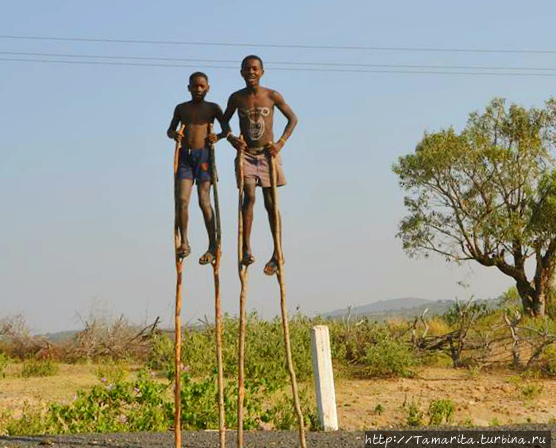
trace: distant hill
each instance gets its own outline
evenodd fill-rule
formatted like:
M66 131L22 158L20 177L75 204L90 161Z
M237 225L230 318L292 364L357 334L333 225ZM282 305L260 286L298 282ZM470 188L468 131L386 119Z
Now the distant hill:
M406 297L408 298L401 298L377 301L366 305L354 307L352 309L352 315L360 315L379 314L413 308L425 305L432 304L436 302L427 299ZM348 314L348 308L343 308L327 313L322 314L323 317L340 317Z
M444 314L454 305L455 301L450 299L434 301L420 298L397 298L399 299L382 300L368 304L363 306L353 307L351 313L353 317L361 317L365 316L377 321L382 321L386 319L397 318L410 319L414 317L422 315L427 308L427 316L438 315ZM341 318L347 316L349 312L349 308L345 308L322 314L323 317L334 318ZM497 308L497 299L477 299L476 302L486 302L489 309L493 309Z
M47 333L41 336L44 336L53 343L60 343L68 341L73 339L79 331L77 330L71 330L67 331L63 331L54 333Z

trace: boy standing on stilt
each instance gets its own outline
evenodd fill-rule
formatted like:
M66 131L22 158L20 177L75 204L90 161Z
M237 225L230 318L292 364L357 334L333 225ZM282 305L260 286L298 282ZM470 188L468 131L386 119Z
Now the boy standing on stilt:
M279 92L260 86L260 80L264 73L263 61L258 56L250 55L243 59L241 66L241 75L245 81L247 87L234 93L230 96L223 120L226 132L229 128L229 121L237 110L239 118L241 134L239 138L227 133L227 139L235 149L243 152L244 192L244 200L242 209L243 219L243 233L242 264L249 265L255 261L251 248L250 240L256 189L257 184L262 187L265 207L267 211L271 230L274 234L276 225L270 175L270 167L266 152L276 158L277 176L277 185L281 186L286 184L281 161L280 152L293 131L297 123L297 117ZM276 107L285 116L288 121L282 136L274 142L273 124L274 108ZM271 258L265 266L264 273L268 275L276 274L278 267L276 246L274 252Z
M208 249L199 260L200 264L205 265L213 262L216 256L216 235L214 213L210 199L210 190L213 177L211 166L209 145L216 142L228 134L229 130L224 123L222 109L217 104L205 101L205 97L209 90L208 76L201 72L195 72L190 76L188 88L192 99L176 106L173 117L167 131L168 137L181 142L176 187L176 213L181 239L181 246L176 253L179 259L187 257L192 251L187 236L188 222L189 218L188 210L193 184L196 180L199 201L208 235L209 243ZM223 131L219 134L209 134L209 124L213 124L215 119L219 121ZM185 126L185 134L177 130L179 123Z

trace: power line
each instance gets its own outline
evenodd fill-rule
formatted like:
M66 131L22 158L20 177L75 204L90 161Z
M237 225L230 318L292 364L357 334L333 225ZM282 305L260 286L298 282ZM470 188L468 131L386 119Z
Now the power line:
M384 70L344 69L322 68L290 68L276 67L272 70L279 71L304 72L358 73L410 74L434 74L441 75L502 76L546 77L556 77L556 73L522 73L508 72L504 73L498 72L473 72L467 71L463 72L453 71L408 70ZM128 66L144 67L201 68L226 69L238 70L236 66L230 66L187 64L142 63L124 62L102 61L53 60L22 58L0 58L0 62L14 62L45 63L79 65Z
M120 62L98 61L84 61L62 60L53 60L22 58L0 58L0 61L26 62L43 63L77 64L86 65L97 65L120 66L156 67L188 67L193 68L197 67L202 68L235 69L238 67L224 66L204 66L196 64L195 65L189 64L174 64L142 63Z
M305 62L283 61L266 61L265 65L317 66L344 67L390 68L414 69L451 70L493 70L556 71L556 67L522 67L500 66L473 66L451 65L433 65L411 64L373 64L351 63L327 62ZM222 63L235 64L234 68L237 68L238 60L183 58L140 56L110 55L75 54L63 53L46 53L30 52L0 51L0 54L7 55L52 57L96 59L125 60L167 61L181 62Z
M90 38L66 37L33 36L0 35L0 39L21 40L31 40L73 42L115 43L124 44L144 44L167 45L205 46L228 47L276 48L326 50L353 50L376 51L413 52L431 52L454 53L495 53L518 54L556 54L556 50L536 49L525 49L521 50L513 49L464 48L411 47L403 47L391 46L387 47L377 46L335 45L313 45L291 44L271 44L249 43L208 42L161 40L126 39Z

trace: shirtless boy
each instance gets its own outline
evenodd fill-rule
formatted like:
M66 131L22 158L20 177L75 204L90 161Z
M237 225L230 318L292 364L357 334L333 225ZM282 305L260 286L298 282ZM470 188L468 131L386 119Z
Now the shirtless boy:
M240 123L241 136L237 137L228 132L227 139L235 149L243 152L244 168L244 200L242 208L243 218L243 230L244 240L243 245L242 264L247 265L254 263L255 259L252 253L250 241L256 186L262 186L264 202L272 232L274 233L276 226L274 215L272 190L270 180L270 169L268 155L276 158L277 174L277 186L283 186L286 182L282 167L280 152L293 131L297 123L297 117L279 92L260 86L260 80L264 73L263 61L257 56L251 55L244 58L241 65L241 75L245 81L247 87L234 93L230 96L224 118L224 126L229 130L229 121L237 109ZM273 130L273 119L275 106L287 118L287 124L281 137L275 142ZM264 269L264 274L271 275L276 274L278 267L276 246L274 252Z
M181 143L176 185L176 212L181 239L181 244L176 254L178 258L186 258L192 251L187 237L188 221L188 210L193 184L196 180L199 201L208 235L209 243L208 251L199 259L199 263L203 265L211 263L216 257L216 235L214 215L210 199L210 189L212 181L212 172L210 160L209 143L215 143L226 135L230 130L223 125L223 115L222 110L217 104L205 101L205 97L209 90L208 76L201 72L196 72L190 75L188 88L192 99L176 106L173 117L167 131L167 136ZM213 123L216 118L223 129L229 131L218 134L209 134L209 124ZM176 129L180 123L186 126L185 135Z

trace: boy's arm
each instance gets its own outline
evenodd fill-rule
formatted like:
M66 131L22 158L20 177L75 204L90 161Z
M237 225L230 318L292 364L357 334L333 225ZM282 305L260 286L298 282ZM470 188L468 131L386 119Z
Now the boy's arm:
M289 105L285 101L281 94L277 91L273 91L271 96L276 106L285 117L287 120L287 124L282 135L279 140L273 143L269 143L267 149L269 150L270 154L274 156L278 154L285 144L287 140L291 135L298 122L297 117Z
M216 105L216 110L215 117L218 122L219 122L221 129L221 133L217 134L217 140L219 140L223 138L226 138L230 133L231 135L231 130L229 124L229 120L227 121L224 120L224 114L220 106Z
M179 106L176 106L173 116L167 131L167 136L172 139L177 139L179 135L179 137L184 137L178 133L176 130L180 121L179 114L178 110Z
M240 150L245 148L246 146L245 142L241 139L234 136L231 132L231 128L229 122L237 109L237 105L234 93L229 98L226 110L224 113L221 124L222 126L223 132L227 132L225 136L228 141L236 150Z

